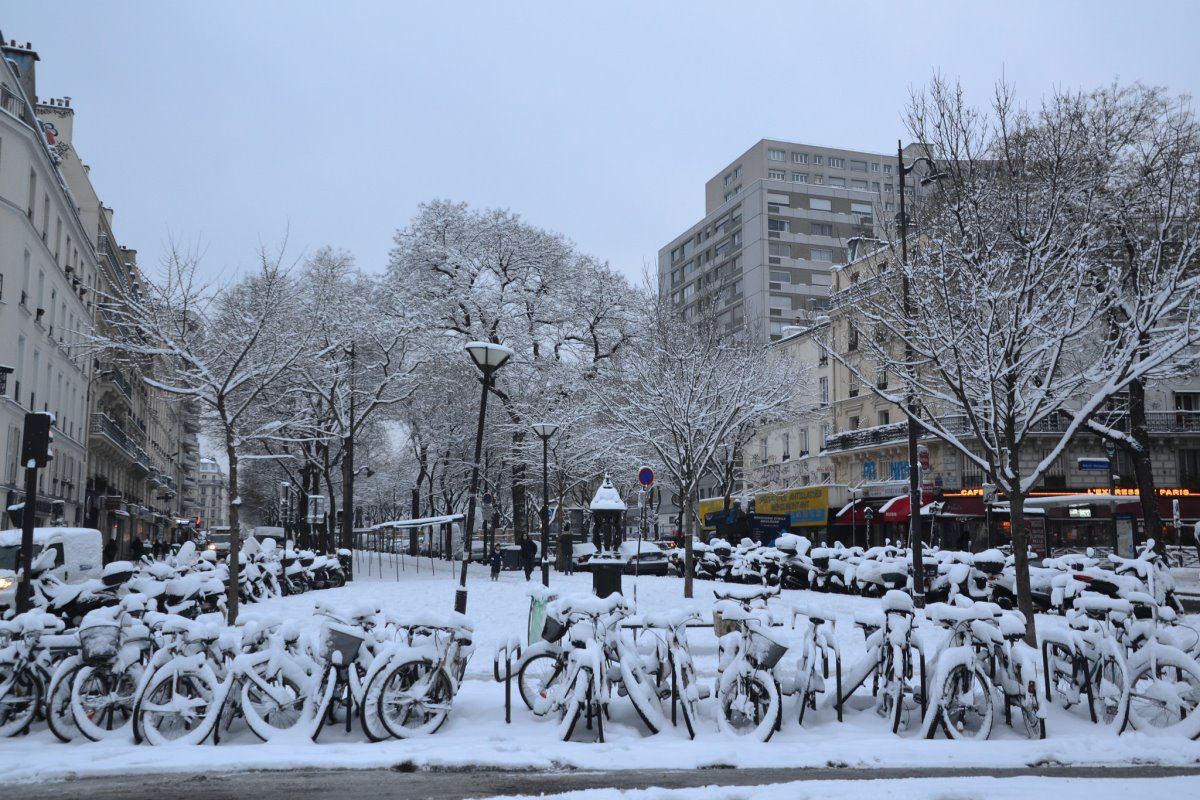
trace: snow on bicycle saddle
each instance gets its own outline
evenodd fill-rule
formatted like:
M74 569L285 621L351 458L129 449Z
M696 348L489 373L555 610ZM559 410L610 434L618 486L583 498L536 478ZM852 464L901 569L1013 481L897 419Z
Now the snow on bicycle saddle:
M743 602L752 601L758 599L766 600L779 595L780 591L779 587L747 586L730 585L720 590L714 590L715 597L719 600L733 600Z
M882 606L885 613L899 613L911 615L915 613L914 605L911 596L904 592L899 590L889 590L882 599Z

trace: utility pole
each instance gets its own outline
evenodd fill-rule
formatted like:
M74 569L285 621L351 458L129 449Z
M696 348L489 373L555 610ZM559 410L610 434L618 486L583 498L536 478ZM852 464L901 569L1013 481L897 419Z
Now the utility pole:
M350 363L349 386L349 421L346 435L343 442L342 475L343 494L342 499L342 514L341 547L348 550L354 550L353 522L354 488L354 453L355 397L354 381L356 360L355 344L352 340L349 351ZM353 559L347 559L345 566L346 580L353 580Z

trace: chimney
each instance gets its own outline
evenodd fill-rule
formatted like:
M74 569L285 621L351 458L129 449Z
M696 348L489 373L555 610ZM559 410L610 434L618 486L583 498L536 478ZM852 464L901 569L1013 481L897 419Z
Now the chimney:
M21 87L27 97L32 102L36 103L36 62L40 60L38 54L33 51L31 43L26 42L23 48L18 45L15 40L10 40L9 45L0 45L4 58L14 64Z

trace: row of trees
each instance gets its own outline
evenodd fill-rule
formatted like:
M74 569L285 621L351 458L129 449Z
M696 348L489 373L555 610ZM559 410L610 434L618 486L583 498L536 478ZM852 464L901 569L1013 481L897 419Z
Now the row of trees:
M1020 606L1033 628L1023 520L1025 499L1075 437L1090 432L1109 438L1133 457L1147 531L1160 528L1151 472L1145 403L1147 381L1195 374L1200 329L1200 128L1187 101L1170 98L1159 89L1114 86L1091 92L1055 92L1033 110L1018 105L1009 86L999 85L988 108L971 106L958 85L936 78L925 92L914 95L908 113L910 131L936 169L932 188L915 217L907 264L890 251L875 256L889 266L862 299L856 325L886 334L865 337L872 367L903 377L900 386L874 392L905 407L912 395L917 422L980 467L1009 498ZM841 357L868 387L867 371ZM894 236L886 250L900 249Z
M261 251L254 272L220 288L200 283L196 256L176 248L160 274L126 296L104 298L114 337L93 341L113 359L156 363L152 384L173 396L198 402L206 434L228 460L231 529L229 615L236 618L240 526L281 521L280 483L292 488L303 528L308 494L330 498L329 519L336 519L340 495L342 546L352 546L351 529L367 507L373 520L460 512L466 506L480 376L462 349L468 340L502 343L516 354L494 379L482 469L484 488L497 498L497 508L519 535L538 524L527 512L540 504L541 448L530 424L548 419L561 425L552 443L551 487L560 506L584 505L606 471L628 486L642 463L656 467L668 490L693 507L700 476L711 471L729 476L732 459L751 426L781 413L801 391L794 371L739 335L728 335L703 319L678 320L645 288L636 288L607 266L580 252L564 237L529 225L510 212L473 210L465 205L434 200L397 234L386 272L373 274L358 269L350 255L323 248L301 263L285 264L283 253ZM314 533L314 544L328 548L333 542Z

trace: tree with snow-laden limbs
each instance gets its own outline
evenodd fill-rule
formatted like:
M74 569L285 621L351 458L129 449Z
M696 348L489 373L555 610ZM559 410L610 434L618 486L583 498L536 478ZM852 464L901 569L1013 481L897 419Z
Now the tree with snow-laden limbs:
M628 342L631 289L620 275L576 249L566 237L534 227L506 210L471 210L467 205L438 200L422 205L414 220L396 235L388 273L392 291L423 316L430 335L427 342L438 371L466 377L473 370L462 349L469 340L502 344L515 352L513 358L495 376L489 389L499 402L501 420L487 423L502 428L511 449L511 511L516 532L523 535L528 529L525 515L527 483L525 464L540 462L540 447L535 458L525 456L534 439L529 425L552 417L573 404L585 383L608 370L613 356ZM441 450L429 442L431 456Z
M649 309L639 337L624 354L609 384L596 389L601 403L601 421L612 437L627 438L646 448L646 462L659 468L660 480L679 495L685 535L685 597L692 597L694 516L701 479L731 447L735 447L752 425L770 423L790 411L797 399L804 396L801 373L785 356L751 340L747 333L721 334L714 314L705 312L688 319L681 318L664 298L646 296Z
M323 356L314 346L311 327L297 305L298 287L281 264L281 255L261 251L257 271L214 293L196 280L197 257L173 247L157 280L147 279L141 288L134 284L120 296L101 298L102 311L110 321L111 337L91 339L92 348L108 351L115 360L155 364L146 383L180 400L194 400L200 407L202 424L216 441L223 445L228 462L230 549L228 559L227 613L230 624L237 620L239 576L239 458L251 454L260 441L277 439L280 431L296 425L294 405L283 402L277 390L283 376L302 361Z
M939 78L912 99L908 113L910 132L936 168L939 181L913 216L909 263L897 263L895 241L871 259L882 267L874 280L859 283L850 324L875 334L861 337L873 366L903 377L901 391L878 389L862 362L852 362L827 341L827 348L878 396L905 407L925 430L945 441L988 475L1008 495L1019 607L1028 620L1028 639L1034 636L1024 519L1025 499L1076 436L1103 421L1109 404L1153 376L1189 363L1200 332L1198 315L1196 137L1194 117L1185 104L1169 101L1157 90L1112 88L1082 93L1055 92L1036 109L1019 107L1009 86L999 85L987 110L969 106L960 88ZM900 293L903 276L911 289L907 314ZM1125 435L1129 447L1145 448L1145 437ZM904 396L912 393L917 404L909 411Z

